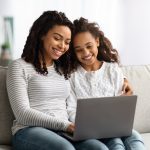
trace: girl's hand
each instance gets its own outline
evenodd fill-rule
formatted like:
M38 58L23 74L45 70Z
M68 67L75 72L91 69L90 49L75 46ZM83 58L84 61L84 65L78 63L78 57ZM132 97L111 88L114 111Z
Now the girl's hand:
M72 122L68 127L67 130L67 132L72 133L74 132L75 126Z

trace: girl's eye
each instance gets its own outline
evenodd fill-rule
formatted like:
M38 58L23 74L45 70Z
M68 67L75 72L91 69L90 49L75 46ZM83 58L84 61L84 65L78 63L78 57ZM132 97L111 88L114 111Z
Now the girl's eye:
M75 50L77 53L82 52L82 49L75 49Z
M68 45L71 43L69 42L64 43L67 45Z
M71 44L67 42L66 45L67 45Z
M92 48L92 45L88 45L87 48L88 49Z

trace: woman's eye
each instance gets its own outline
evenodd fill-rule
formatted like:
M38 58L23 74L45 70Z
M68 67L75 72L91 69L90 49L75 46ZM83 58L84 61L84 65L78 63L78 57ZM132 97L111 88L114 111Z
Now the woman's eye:
M59 40L61 39L58 37L54 37L54 39L58 41Z

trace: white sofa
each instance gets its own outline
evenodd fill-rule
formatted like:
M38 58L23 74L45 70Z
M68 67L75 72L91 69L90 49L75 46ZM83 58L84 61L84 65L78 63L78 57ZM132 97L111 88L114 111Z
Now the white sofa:
M123 66L122 69L125 75L131 84L133 88L134 92L134 94L138 95L137 105L136 108L136 112L134 122L134 129L135 129L140 132L144 140L147 150L150 150L150 65L141 65L137 66Z
M134 90L134 94L138 94L138 99L137 103L136 112L134 123L134 128L141 133L142 136L144 140L147 150L150 150L150 65L143 65L139 66L126 66L122 67L124 74L128 79L132 85ZM12 149L11 144L11 130L12 122L14 118L8 99L6 88L6 74L7 68L5 67L0 67L0 150L10 150Z

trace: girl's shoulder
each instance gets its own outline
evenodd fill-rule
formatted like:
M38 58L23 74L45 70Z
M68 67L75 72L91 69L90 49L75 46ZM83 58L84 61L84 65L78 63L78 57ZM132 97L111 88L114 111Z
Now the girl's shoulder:
M104 64L108 67L119 67L118 63L114 62L104 62Z
M104 65L103 67L106 68L104 69L110 72L116 72L117 70L117 73L120 69L120 67L118 63L114 62L104 62L103 66Z

